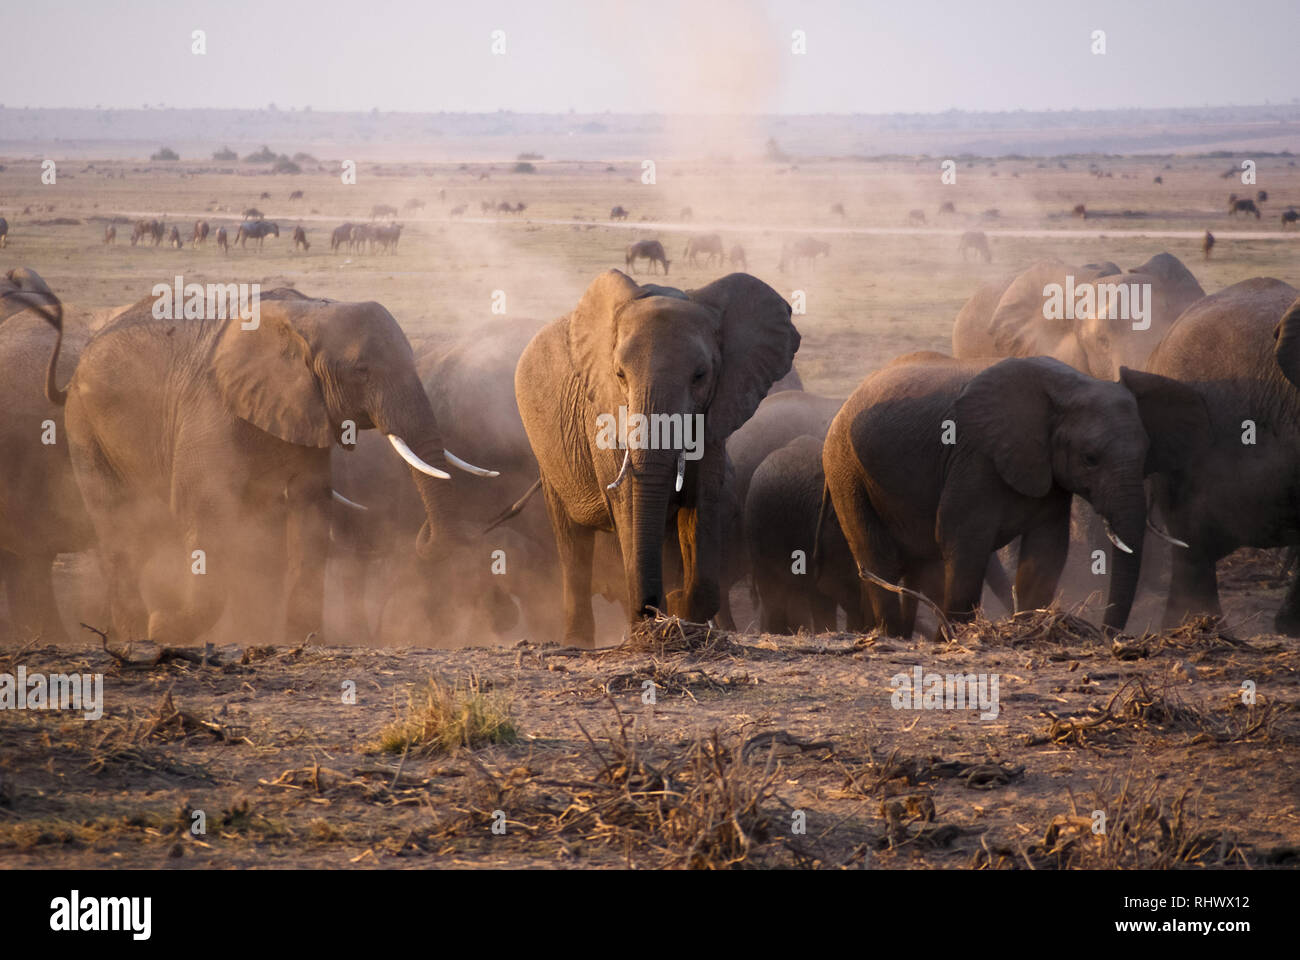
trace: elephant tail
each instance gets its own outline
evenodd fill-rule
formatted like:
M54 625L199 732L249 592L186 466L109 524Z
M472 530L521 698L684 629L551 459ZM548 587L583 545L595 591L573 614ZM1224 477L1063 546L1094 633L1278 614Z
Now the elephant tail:
M517 501L504 511L491 520L488 526L484 529L483 533L489 532L519 514L530 500L541 487L541 480L540 476Z
M822 545L822 531L832 509L828 484L823 483L822 493L815 532L811 567L812 583L816 584L819 580Z
M63 310L61 302L38 274L26 268L16 268L9 272L5 278L12 286L7 289L0 290L0 301L9 300L19 305L18 310L31 309L44 318L57 332L47 369L45 392L49 402L62 406L66 401L68 391L59 389L56 384L56 373L63 337Z

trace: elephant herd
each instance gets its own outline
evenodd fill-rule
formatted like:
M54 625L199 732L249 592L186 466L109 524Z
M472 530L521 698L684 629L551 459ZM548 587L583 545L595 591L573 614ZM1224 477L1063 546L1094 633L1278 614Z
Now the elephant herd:
M64 320L61 301L32 270L14 269L0 283L0 359L8 371L0 439L0 566L15 627L54 638L62 632L50 571L57 554L93 551L103 572L111 628L120 639L190 643L224 618L245 636L411 642L423 631L477 637L507 632L523 617L536 635L587 648L596 643L595 595L620 603L629 622L662 612L736 628L731 589L747 581L764 631L847 628L911 636L923 601L941 623L973 617L986 585L1007 608L1032 609L1054 603L1070 545L1072 505L1087 504L1095 533L1110 544L1103 626L1124 629L1147 562L1169 550L1165 624L1220 610L1214 563L1238 547L1300 544L1300 292L1277 279L1253 278L1207 296L1178 258L1163 253L1126 273L1111 261L1078 266L1046 260L977 290L953 323L953 354L908 353L868 375L845 401L804 392L793 364L802 339L783 296L753 276L736 272L693 291L637 281L614 269L597 276L568 315L548 323L500 319L418 354L382 305L313 299L288 288L262 294L259 322L157 320L145 298L91 337ZM1278 631L1300 634L1300 588L1291 587L1275 620ZM1013 545L1015 569L1009 576L997 551ZM342 610L327 632L326 607Z

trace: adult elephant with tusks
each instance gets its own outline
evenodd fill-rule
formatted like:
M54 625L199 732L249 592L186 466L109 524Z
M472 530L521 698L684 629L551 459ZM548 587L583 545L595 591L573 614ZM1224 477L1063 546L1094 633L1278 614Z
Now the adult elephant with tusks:
M614 531L620 544L630 619L634 622L664 607L662 550L669 523L675 519L684 572L683 590L668 599L668 612L702 622L718 611L727 437L750 417L771 385L790 369L800 338L791 320L791 308L774 289L748 274L732 274L691 292L657 285L640 286L620 271L610 270L595 279L571 314L544 327L526 348L516 371L516 398L536 458L562 570L566 641L592 647L595 637L591 598L593 542L597 530ZM675 420L681 425L676 442L662 443L663 431L654 428ZM611 418L634 425L629 435L610 437ZM694 449L684 449L690 424L703 424Z
M1152 471L1184 467L1201 447L1209 424L1202 398L1176 380L1123 368L1118 383L1097 380L1048 357L998 361L911 361L908 357L865 379L830 425L823 453L827 490L868 591L877 623L895 635L910 636L915 624L917 592L933 601L949 619L968 619L975 613L990 554L1019 535L1021 544L1014 590L1018 610L1051 605L1067 554L1071 496L1087 499L1103 519L1114 547L1104 626L1123 629L1135 595L1147 522L1144 476Z
M392 315L378 303L346 303L312 299L283 288L262 295L257 320L156 320L150 297L121 314L88 343L67 390L67 429L74 472L97 536L118 638L184 643L213 626L232 597L232 614L257 637L283 636L295 642L320 629L332 501L330 455L336 443L348 451L352 429L379 429L407 463L425 509L426 522L414 547L426 556L438 556L458 513L458 495L465 473L488 474L445 450L441 430L418 377L410 345Z

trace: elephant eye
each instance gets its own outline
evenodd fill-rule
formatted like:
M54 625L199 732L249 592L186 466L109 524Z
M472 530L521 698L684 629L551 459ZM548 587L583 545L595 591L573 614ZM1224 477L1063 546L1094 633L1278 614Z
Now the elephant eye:
M707 371L705 368L699 368L694 372L693 380L695 383L699 383L705 378Z
M616 377L621 381L626 381L626 375L624 370L620 369L616 371Z
M1085 464L1090 467L1094 467L1099 464L1100 460L1097 454L1092 452L1084 453L1083 459Z

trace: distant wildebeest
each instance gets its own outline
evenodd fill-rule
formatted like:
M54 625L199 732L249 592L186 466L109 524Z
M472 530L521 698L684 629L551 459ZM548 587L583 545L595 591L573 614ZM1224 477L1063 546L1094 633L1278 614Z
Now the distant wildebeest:
M1281 215L1281 228L1285 230L1288 224L1296 224L1300 219L1300 213L1293 209L1289 209Z
M650 272L655 272L654 267L656 263L662 264L664 275L668 274L670 262L667 258L663 245L657 240L643 240L631 244L626 248L625 263L631 272L635 273L635 260L643 258L649 260Z
M1210 259L1211 252L1216 242L1215 238L1211 232L1207 230L1204 236L1202 245L1203 255L1206 260Z
M139 220L134 223L130 240L132 246L136 246L140 241L152 238L152 230L151 221L145 220Z
M697 265L699 256L705 256L705 266L712 266L716 258L718 266L722 264L724 256L724 250L720 234L707 234L688 238L684 253L685 259L693 266Z
M105 228L104 239L104 245L115 245L117 232L115 225L110 224Z
M216 232L216 243L219 249L226 253L229 253L228 240L228 234L225 227L219 227Z
M263 191L260 196L260 199L264 200L272 198L268 191L267 192Z
M680 212L680 219L684 221L689 221L693 219L693 209L689 206L684 206Z
M331 238L331 251L336 252L341 245L346 245L350 244L351 232L354 226L351 222L347 222L336 228L332 231Z
M522 213L526 208L526 204L522 202L517 202L511 212L517 215Z
M397 208L384 204L378 204L373 206L370 214L372 220L378 219L382 217L395 217L398 212Z
M192 238L192 245L196 247L201 246L205 243L210 231L210 226L208 222L203 220L195 221L194 231Z
M829 256L830 244L810 237L804 237L793 241L788 241L783 245L781 257L778 268L783 272L787 265L797 265L799 260L807 260L811 264L820 256Z
M296 251L300 247L305 252L309 250L310 244L306 237L305 230L301 225L295 227L292 236L293 247Z
M1163 184L1163 177L1159 175L1154 177L1153 182L1155 184Z
M353 226L349 242L349 248L355 252L363 252L373 249L376 228L372 225L363 224Z
M467 208L465 204L461 204L452 208L449 213L449 216L454 217L463 216L466 212Z
M273 222L262 220L241 223L236 236L234 243L242 248L246 248L246 243L249 238L257 241L257 249L261 251L266 235L274 236L278 238L279 234L278 226Z
M1266 190L1260 189L1257 193L1256 199L1258 203L1265 203L1268 199L1268 194Z
M629 215L628 211L620 205L616 205L611 210L609 215L611 220L626 220Z
M290 201L298 200L302 200L304 198L304 194L302 190L296 190L291 192L289 196Z
M924 211L918 208L909 211L908 216L909 223L919 223L924 224L926 223L926 219Z
M391 224L374 228L374 241L382 250L392 253L396 251L402 228L402 224Z
M480 211L485 214L492 212L495 207L495 203L491 200L484 201L480 201Z
M1072 215L1073 215L1085 220L1087 219L1087 213L1085 204L1080 203L1075 206L1072 211Z
M731 249L729 255L729 264L734 267L739 267L741 271L748 272L746 253L744 248L739 244L735 244Z
M409 210L424 209L426 206L426 202L417 198L411 198L406 201L404 205L404 210Z
M244 220L254 219L259 220L264 218L263 212L253 206L245 210L242 215Z
M968 258L968 251L973 251L983 258L985 263L991 263L992 258L986 235L980 231L968 231L963 233L959 241L959 251L962 255L964 263Z
M1229 209L1230 216L1234 216L1238 213L1254 214L1258 220L1261 214L1254 200L1247 198L1241 199L1230 200Z
M164 222L159 220L155 220L151 222L151 230L154 246L162 245L166 232L166 228Z
M179 229L176 225L173 225L167 235L167 245L176 249L182 249L183 243Z
M830 211L832 214L837 215L843 218L847 215L845 209L843 202L837 202L831 205Z
M507 201L501 201L497 206L497 212L502 213L513 213L513 205Z
M950 201L946 201L939 207L938 214L941 215L956 214L955 205Z

